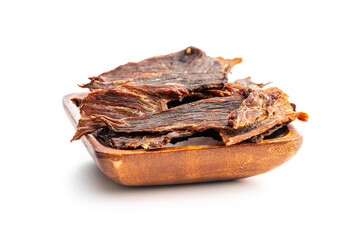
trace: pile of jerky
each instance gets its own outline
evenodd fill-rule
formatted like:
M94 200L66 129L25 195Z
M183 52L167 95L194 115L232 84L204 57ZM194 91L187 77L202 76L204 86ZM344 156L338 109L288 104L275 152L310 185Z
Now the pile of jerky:
M117 149L147 149L155 147L160 147L168 143L175 143L192 137L209 136L222 141L227 145L235 144L243 141L258 142L278 129L296 119L307 121L308 115L303 112L296 112L295 105L287 100L288 96L279 89L275 87L263 89L266 84L255 84L248 78L229 83L227 76L233 66L241 62L241 58L229 59L208 57L201 49L190 47L172 54L154 57L135 63L129 63L118 67L112 70L90 78L91 82L80 87L91 89L87 97L71 99L79 109L82 116L77 125L77 130L72 140L77 140L87 134L92 134L104 144Z

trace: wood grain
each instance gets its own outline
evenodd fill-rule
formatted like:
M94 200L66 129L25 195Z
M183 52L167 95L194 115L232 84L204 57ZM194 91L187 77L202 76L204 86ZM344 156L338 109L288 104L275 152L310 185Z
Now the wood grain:
M302 136L290 123L287 133L283 136L271 139L264 140L258 143L249 143L245 142L230 146L226 146L222 144L216 145L206 145L175 147L170 147L151 150L120 150L107 147L98 142L92 135L85 136L81 139L92 157L95 161L103 173L112 180L123 185L131 186L162 185L226 180L242 178L253 176L267 172L279 166L288 160L298 151L302 144ZM71 98L84 96L88 93L75 93L64 96L63 101L64 108L73 126L76 128L77 122L80 117L77 107L71 102Z

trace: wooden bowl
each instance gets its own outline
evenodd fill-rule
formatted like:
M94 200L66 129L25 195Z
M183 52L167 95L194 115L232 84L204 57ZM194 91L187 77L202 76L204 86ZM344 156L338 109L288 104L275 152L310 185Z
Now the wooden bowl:
M272 138L264 140L258 143L251 143L245 142L230 146L226 146L222 144L173 147L167 147L150 150L119 150L104 146L92 135L82 137L82 141L102 172L112 180L123 185L132 186L161 185L227 180L249 177L267 172L279 166L291 158L298 150L302 144L302 136L291 124L283 130L281 134ZM75 93L64 96L63 103L66 112L75 128L80 115L78 108L69 100L74 97L83 97L88 93Z

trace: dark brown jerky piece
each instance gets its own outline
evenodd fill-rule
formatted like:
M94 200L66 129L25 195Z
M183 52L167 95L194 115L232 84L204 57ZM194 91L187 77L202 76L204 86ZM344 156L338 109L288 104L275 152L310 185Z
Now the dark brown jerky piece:
M156 81L159 77L163 83L160 84L171 83L175 80L179 81L188 79L201 78L204 80L217 80L224 78L214 74L219 73L227 74L231 70L233 66L241 62L242 58L229 59L208 57L204 52L197 48L193 47L189 47L184 50L174 53L166 55L154 57L135 63L129 63L118 67L112 70L99 75L99 76L89 78L91 82L81 86L93 89L97 89L107 87L112 87L117 84L134 84L141 85L135 82L146 82L148 78L151 81ZM198 74L203 74L203 76L199 76ZM195 75L190 73L196 73Z
M167 73L229 73L233 66L241 62L242 58L229 59L207 57L206 53L199 49L194 47L189 47L184 50L174 53L166 55L149 58L139 62L122 65L110 71L93 78L103 81L112 81L116 79L122 79L122 76L129 77L129 72L137 72L152 73L156 72Z
M262 141L265 138L270 136L276 132L280 129L284 128L285 126L289 124L289 122L281 124L279 124L268 130L258 135L252 137L247 140L247 141L255 143L258 142Z
M277 130L276 126L286 125L289 122L296 120L292 117L288 118L279 116L272 116L267 119L257 122L252 123L244 127L237 129L217 129L223 141L227 145L232 145L246 140L250 140L252 142L257 142L263 140L264 137L269 135L272 133L271 129L275 128L275 132ZM298 113L298 115L305 114L303 113ZM300 119L300 117L297 118Z
M296 119L303 121L307 121L308 115L302 112L295 112L287 99L287 95L277 88L271 88L261 92L259 91L251 93L249 97L243 103L241 107L229 115L229 124L235 128L233 129L219 129L219 133L226 145L231 145L261 134L274 127L281 124L290 122Z
M241 87L239 88L250 88L250 87L255 85L259 87L260 88L262 88L267 85L271 83L271 82L265 84L261 83L255 83L251 81L251 77L247 77L247 78L236 80L232 83L230 83L233 87L237 88Z
M224 142L228 145L234 144L245 140L262 133L272 128L277 125L295 120L297 118L301 120L306 120L308 116L304 113L296 113L290 104L287 100L287 95L275 87L269 90L252 92L267 100L270 99L275 99L271 104L271 112L267 115L263 117L262 110L263 107L267 112L269 103L265 101L249 101L252 105L248 108L243 104L246 100L253 99L253 95L244 100L240 97L233 97L213 98L199 101L179 106L150 116L130 118L119 120L114 120L104 117L100 117L114 132L155 132L162 133L174 131L202 131L206 129L213 128L218 130ZM246 116L247 111L251 112L250 116L253 122L248 122L238 129L234 129L228 125L229 120L226 114L234 111L238 111L239 108L245 113L239 112L237 114L241 121L234 118L230 121L242 122L244 114ZM254 108L262 113L260 118L253 118L252 112Z
M162 133L174 131L202 131L211 128L225 128L228 124L228 115L233 111L240 107L244 99L240 97L218 97L198 101L178 106L149 116L141 117L118 119L112 119L107 117L99 116L114 132L157 132Z
M133 133L128 134L124 133L117 137L111 138L112 144L115 148L122 149L131 149L142 148L147 149L157 147L161 147L166 144L170 143L172 139L179 138L184 138L192 135L192 132L171 132L166 134L150 133Z
M194 131L202 131L211 128L217 129L230 128L235 124L242 124L251 122L246 117L259 120L263 118L263 111L267 112L269 103L264 101L253 101L259 99L264 100L278 99L280 95L284 98L276 102L280 107L283 103L285 108L290 107L289 113L295 113L287 100L287 95L282 93L279 89L273 89L266 92L257 89L253 92L244 101L243 96L231 97L219 97L206 99L178 106L162 112L154 114L150 116L130 118L117 120L99 116L114 132L168 132L181 130ZM273 114L273 110L271 110L270 115ZM227 118L230 114L231 119ZM255 113L252 112L255 108ZM228 112L229 115L225 116ZM257 118L253 117L254 114Z
M150 73L142 73L136 72L131 74L125 78L112 81L101 81L93 80L89 83L82 86L83 87L90 88L91 90L102 89L107 89L114 88L120 86L124 84L133 85L142 85L146 84L155 85L161 85L174 84L182 86L189 91L199 91L205 89L222 88L226 84L227 80L227 75L224 73Z
M71 101L78 107L80 107L82 102L82 99L80 98L72 98Z
M269 84L269 83L265 84L259 83L261 84L257 84L253 82L252 82L250 77L246 78L237 80L233 82L227 83L224 86L224 88L218 89L209 89L203 90L199 92L202 96L202 98L218 97L235 96L242 96L243 98L247 98L250 93Z
M120 119L128 117L133 117L153 114L167 109L167 102L173 100L181 100L184 96L188 95L188 91L180 86L173 85L161 86L146 85L136 86L123 85L120 88L100 90L89 93L82 101L80 107L81 118L78 123L77 130L72 140L80 139L84 135L93 132L106 125L101 118L97 118L96 116L101 116L113 119Z
M287 100L288 96L279 89L277 88L270 88L266 90L263 90L256 86L252 84L249 88L250 95L243 102L241 107L233 112L229 116L229 125L236 129L247 125L256 121L259 121L270 116L274 114L274 110L277 106L281 106L288 111L294 112L292 106Z
M190 92L188 96L184 97L183 101L172 101L168 103L168 107L170 108L178 106L184 104L204 99L216 97L238 97L247 98L249 94L253 91L254 88L259 89L256 87L262 87L268 84L257 84L250 81L250 77L238 80L234 82L225 84L224 88L218 89L208 89L194 92ZM256 85L251 88L248 87L254 85Z
M191 138L200 137L210 137L217 141L221 141L221 138L217 132L211 129L201 132L172 132L163 134L157 133L118 133L110 131L106 128L105 128L100 131L96 132L96 137L106 145L114 148L121 149L137 149L141 148L146 149L152 148L161 147L169 143L176 144L174 143L185 141Z

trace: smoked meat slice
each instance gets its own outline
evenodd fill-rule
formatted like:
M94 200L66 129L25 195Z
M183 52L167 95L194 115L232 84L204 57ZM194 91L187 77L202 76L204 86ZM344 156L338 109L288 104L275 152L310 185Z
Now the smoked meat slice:
M110 71L103 73L98 76L88 78L92 81L87 84L81 85L81 87L88 88L92 90L115 87L116 85L127 84L140 85L148 80L147 84L154 84L153 81L157 81L161 82L155 85L159 85L181 81L188 82L194 82L195 79L199 79L203 81L217 80L218 81L227 79L226 76L235 65L242 62L242 58L226 59L221 57L215 58L208 57L205 52L195 47L189 47L184 50L175 53L149 58L135 63L131 62L120 66ZM190 84L184 84L184 86L190 87Z
M81 117L78 123L77 130L72 140L80 139L83 135L91 133L102 127L107 126L101 119L96 117L96 115L110 118L111 119L120 119L128 117L133 117L153 114L167 109L167 101L180 100L184 97L189 94L187 90L180 86L174 85L159 86L147 85L136 86L124 85L115 89L109 89L99 90L89 93L81 102L80 106L79 106ZM74 100L75 103L79 103L79 100Z

